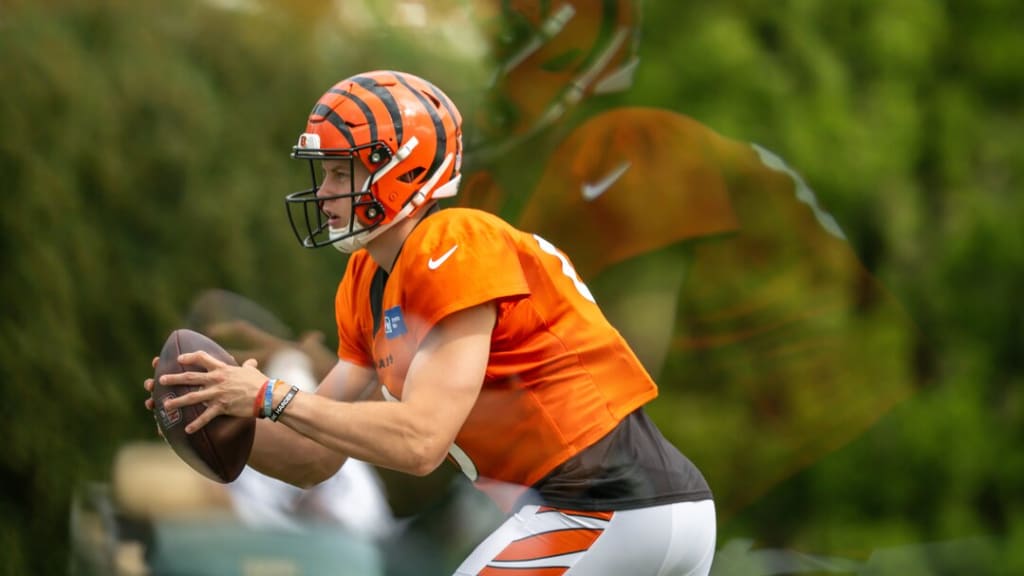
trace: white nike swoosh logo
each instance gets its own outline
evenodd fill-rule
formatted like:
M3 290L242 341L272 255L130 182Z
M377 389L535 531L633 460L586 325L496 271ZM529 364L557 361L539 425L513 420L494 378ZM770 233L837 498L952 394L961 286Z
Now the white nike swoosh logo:
M625 161L600 180L595 182L585 182L582 186L582 196L584 200L589 202L595 200L607 191L631 166L631 162Z
M458 248L458 244L456 244L441 256L437 259L431 258L428 261L427 265L430 270L434 270L441 266L454 252Z

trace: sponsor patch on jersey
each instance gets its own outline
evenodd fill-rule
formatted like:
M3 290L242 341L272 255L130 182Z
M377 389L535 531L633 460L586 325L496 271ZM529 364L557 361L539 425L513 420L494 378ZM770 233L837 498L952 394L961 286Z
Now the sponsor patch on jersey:
M399 306L396 306L384 311L384 329L386 339L392 339L407 333L407 328Z

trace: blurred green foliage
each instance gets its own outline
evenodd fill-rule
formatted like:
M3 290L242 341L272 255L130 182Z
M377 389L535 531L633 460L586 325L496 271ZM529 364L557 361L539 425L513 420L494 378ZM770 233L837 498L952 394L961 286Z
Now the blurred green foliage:
M229 10L203 2L40 1L0 2L0 163L4 314L0 322L0 431L7 443L0 466L7 488L0 499L0 574L66 573L69 500L75 485L108 476L112 454L125 441L153 436L141 386L153 355L198 290L225 287L270 304L287 323L333 333L332 297L344 263L334 252L298 249L284 217L283 195L306 185L303 167L286 156L315 98L340 77L372 67L402 68L432 78L440 86L463 84L472 72L420 47L410 50L399 35L356 33L312 9L265 1L259 10ZM1023 45L1024 4L1007 0L810 1L685 3L648 1L637 100L685 112L731 137L763 143L799 169L842 223L870 269L903 301L927 336L917 369L927 386L861 438L794 478L722 528L720 541L746 536L766 545L861 558L880 548L981 536L993 540L979 555L986 568L948 573L1024 573L1024 392L1024 312L1015 299L1024 291L1024 201L1019 193L1024 174ZM946 573L942 566L925 565L918 573Z
M865 559L878 549L982 537L986 545L972 547L964 562L941 565L923 556L914 574L1014 574L1023 572L1024 459L1019 448L1024 431L1022 351L1024 343L1024 310L1016 299L1024 287L1024 232L1018 222L1024 211L1020 189L1024 176L1024 60L1011 56L1021 43L1024 4L997 0L982 2L908 0L762 3L735 0L708 4L648 2L639 91L647 102L683 111L728 135L765 144L798 169L840 221L867 265L909 309L925 336L916 368L925 388L855 442L798 475L721 528L720 543L734 537L755 538L763 545Z
M66 572L68 497L83 480L107 478L114 451L129 438L153 438L153 423L143 408L142 381L151 370L150 361L198 292L211 287L231 289L275 306L275 311L294 325L333 332L332 296L345 264L336 251L304 251L297 246L285 216L283 195L308 186L308 169L287 157L316 97L336 81L369 65L403 67L443 77L440 60L414 61L395 45L369 53L340 29L310 30L304 16L283 3L252 12L226 10L195 2L68 1L15 3L0 9L0 173L5 198L0 236L5 266L0 292L5 303L0 329L0 377L7 400L0 409L0 430L7 446L0 465L6 486L0 505L0 573L49 574ZM333 49L323 49L323 33L335 40Z

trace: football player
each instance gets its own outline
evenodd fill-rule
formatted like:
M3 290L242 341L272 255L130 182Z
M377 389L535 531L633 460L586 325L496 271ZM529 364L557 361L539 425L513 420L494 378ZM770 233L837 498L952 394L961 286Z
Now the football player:
M179 362L202 365L207 371L162 376L162 383L199 385L204 388L164 402L167 410L204 402L207 409L185 429L192 433L220 414L260 418L249 464L262 472L302 486L328 479L350 457L414 475L428 475L447 458L510 516L463 561L456 574L708 574L714 553L716 520L711 491L697 467L662 436L643 408L658 396L657 386L619 333L609 324L567 254L543 236L520 230L487 212L465 208L439 209L438 200L456 196L461 178L462 133L460 112L446 94L426 80L403 72L374 71L347 78L329 89L315 104L292 155L310 164L312 187L287 196L291 223L303 247L332 246L350 255L335 301L339 359L314 394L266 377L251 360L232 367L201 352L182 355ZM370 389L378 389L385 399L358 401Z

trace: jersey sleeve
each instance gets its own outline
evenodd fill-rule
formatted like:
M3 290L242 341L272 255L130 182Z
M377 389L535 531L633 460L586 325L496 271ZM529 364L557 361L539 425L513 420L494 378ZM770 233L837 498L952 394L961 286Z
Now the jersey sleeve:
M372 320L369 316L368 305L368 276L372 276L370 260L365 253L358 253L349 258L345 274L338 287L335 298L335 316L338 333L338 347L337 354L339 358L360 366L373 367L372 356L369 343L372 336ZM358 297L361 287L365 287L363 299ZM371 322L368 332L366 325L367 321Z
M431 223L430 229L417 242L417 249L408 251L409 258L403 262L405 276L409 279L404 284L402 299L406 310L417 323L421 339L438 321L451 314L486 302L521 298L530 292L519 255L518 237L513 229L492 215L473 210L447 209L432 217L442 221Z

